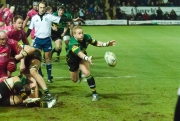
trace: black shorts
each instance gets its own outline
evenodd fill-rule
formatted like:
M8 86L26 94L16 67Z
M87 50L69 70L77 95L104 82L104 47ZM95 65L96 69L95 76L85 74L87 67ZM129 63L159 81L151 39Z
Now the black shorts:
M82 60L80 57L74 54L71 54L69 57L67 54L66 58L66 62L67 60L68 66L70 71L73 72L77 71L79 69L79 65ZM85 50L84 54L87 55L86 51Z
M68 57L67 55L66 60L68 64L69 70L69 71L74 72L78 70L79 68L79 64L82 59L78 57L73 57L75 58L71 57Z
M34 53L30 55L26 56L25 61L25 66L28 67L30 66L30 63L32 59L36 59L40 61L41 63L42 57L41 53L37 48Z
M53 41L55 41L59 39L63 40L62 39L61 34L64 32L62 31L51 31L51 37Z
M11 92L7 86L4 81L0 83L0 106L9 106L10 104L10 98Z

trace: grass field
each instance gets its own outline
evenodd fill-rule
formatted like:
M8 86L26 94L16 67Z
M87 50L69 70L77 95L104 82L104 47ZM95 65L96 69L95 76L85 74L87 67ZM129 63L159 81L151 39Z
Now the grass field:
M53 83L46 83L53 94L58 94L59 98L56 106L50 109L46 108L4 107L0 107L0 121L172 121L177 97L177 89L180 83L180 41L179 26L91 26L87 27L83 27L84 33L88 33L94 38L101 41L107 41L113 39L118 41L115 47L103 48L98 48L90 45L87 51L89 55L93 55L93 61L96 65L91 66L91 73L95 78L97 86L97 91L99 94L99 102L91 102L91 91L85 81L78 84L72 82L69 77L69 73L67 65L65 61L65 51L63 50L61 57L61 62L57 63L53 62L53 66L52 75L54 76ZM111 51L115 53L118 61L116 67L110 67L105 63L104 54L107 51ZM45 75L47 74L44 65L42 68ZM47 76L45 76L45 80L47 80Z

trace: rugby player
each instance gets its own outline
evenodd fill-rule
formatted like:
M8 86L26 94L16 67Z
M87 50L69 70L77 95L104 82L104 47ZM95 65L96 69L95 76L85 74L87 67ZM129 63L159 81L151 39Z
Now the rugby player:
M106 42L104 42L98 41L94 39L89 35L88 34L84 34L82 28L78 26L75 26L73 29L73 36L70 40L69 44L68 45L67 57L67 61L69 68L71 78L73 82L77 82L79 78L79 69L81 70L87 80L87 82L89 86L92 91L92 97L93 95L92 101L97 101L98 99L98 95L96 91L96 88L95 81L92 75L91 75L89 66L88 62L93 65L92 60L92 56L87 56L86 50L89 44L94 45L92 46L103 47L107 47L112 46L116 44L116 42L117 41L113 40Z
M26 36L26 34L23 28L22 29L23 23L23 17L19 15L16 15L13 20L13 24L8 26L4 26L0 27L0 30L4 30L7 34L8 38L11 39L15 40L19 42L21 39L23 43L24 44L29 45L29 42Z

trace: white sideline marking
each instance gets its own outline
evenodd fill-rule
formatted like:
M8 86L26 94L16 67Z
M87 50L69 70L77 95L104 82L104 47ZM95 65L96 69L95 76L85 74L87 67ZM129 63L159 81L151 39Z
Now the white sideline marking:
M109 76L99 77L94 76L94 78L136 78L136 76L111 76L113 77ZM65 78L69 78L70 80L70 77L59 77L53 76L53 78L63 78L61 79ZM47 78L46 76L45 78Z

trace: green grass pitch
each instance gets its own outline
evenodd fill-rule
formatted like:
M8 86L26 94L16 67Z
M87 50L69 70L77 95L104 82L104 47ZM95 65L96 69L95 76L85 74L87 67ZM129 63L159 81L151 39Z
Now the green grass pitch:
M180 31L179 26L87 26L83 28L85 33L89 34L97 40L104 41L112 40L113 39L118 41L115 47L107 47L99 48L90 45L87 50L88 55L93 55L93 61L96 65L90 66L91 73L95 78L97 86L97 91L99 94L99 102L91 102L91 91L86 82L81 82L80 84L74 83L70 80L68 68L65 59L64 43L63 46L63 50L61 56L61 61L58 63L52 62L53 64L52 75L54 76L53 83L47 83L45 66L42 67L48 87L53 94L58 94L59 96L56 106L50 109L46 108L37 108L13 107L0 107L0 121L173 121L174 110L177 98L177 90L180 83L180 37ZM110 51L114 52L117 58L117 63L116 67L109 67L104 60L104 55L106 51ZM18 75L17 71L14 75ZM55 54L53 58L55 58Z

